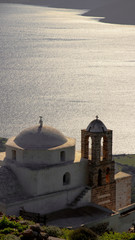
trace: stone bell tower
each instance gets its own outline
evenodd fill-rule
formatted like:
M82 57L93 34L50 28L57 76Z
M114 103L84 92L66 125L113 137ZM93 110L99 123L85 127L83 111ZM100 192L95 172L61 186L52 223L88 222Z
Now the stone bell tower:
M91 186L92 190L91 195L91 200L92 202L115 211L116 201L116 183L114 179L115 172L114 165L114 161L112 161L112 130L108 130L104 124L103 123L103 122L98 119L98 116L96 116L96 119L91 122L85 130L81 130L81 157L84 158L88 159L88 170L89 174L88 179L88 185Z

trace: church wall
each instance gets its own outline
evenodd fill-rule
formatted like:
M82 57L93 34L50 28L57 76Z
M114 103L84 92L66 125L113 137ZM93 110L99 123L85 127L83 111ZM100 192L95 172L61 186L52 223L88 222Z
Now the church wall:
M75 188L75 187L87 185L87 163L85 162L77 162L79 163L64 164L46 168L39 171L38 175L38 179L37 194L49 193L52 192L61 191L67 189ZM69 184L64 184L63 182L63 178L65 173L69 173L70 177Z
M18 162L22 162L23 158L23 150L14 148L9 146L6 146L6 157L7 159L11 159L12 161L12 150L15 150L16 152L16 161Z
M22 186L24 189L24 191L30 195L35 196L50 193L69 189L87 185L87 162L83 161L82 162L72 163L66 163L42 168L38 169L32 169L20 166L15 163L9 163L9 166L13 172L14 172L17 177L19 182ZM65 173L69 173L70 175L70 179L69 184L64 184L63 182L63 178Z
M78 187L80 188L77 188L65 191L60 191L56 193L48 194L49 195L40 196L29 199L23 201L17 202L13 204L8 204L7 209L3 212L10 215L19 215L19 211L21 207L24 207L25 210L31 212L39 213L41 214L45 214L65 208L69 207L68 206L75 198L83 189L83 187Z
M29 194L30 195L37 195L37 172L36 170L32 170L28 168L22 167L17 166L14 162L14 164L12 163L13 164L8 164L8 165L17 177L19 182L22 186L25 192Z
M117 210L126 206L130 205L131 203L131 176L130 176L128 177L127 177L116 179L116 210Z
M71 147L60 148L56 149L42 150L43 149L38 150L34 149L30 150L25 150L23 154L23 163L30 164L30 163L35 164L46 164L48 165L61 163L60 155L61 151L64 151L65 153L65 158L64 162L73 161L74 161L75 153L75 146L71 146Z

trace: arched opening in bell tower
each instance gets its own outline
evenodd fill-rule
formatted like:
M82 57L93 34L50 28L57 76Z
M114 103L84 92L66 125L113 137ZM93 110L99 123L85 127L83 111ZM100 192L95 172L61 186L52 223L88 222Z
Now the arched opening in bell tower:
M103 161L103 155L104 143L104 139L105 138L101 137L100 148L100 161Z
M102 170L100 168L98 171L98 186L102 186Z
M110 169L109 166L106 170L106 183L110 183Z
M88 152L88 159L91 160L92 160L92 139L93 138L89 137L89 141Z

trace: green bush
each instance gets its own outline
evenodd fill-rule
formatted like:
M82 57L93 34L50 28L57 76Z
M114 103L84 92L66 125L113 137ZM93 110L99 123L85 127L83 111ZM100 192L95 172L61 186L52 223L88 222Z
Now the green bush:
M72 232L75 230L71 230L64 228L63 227L62 232L63 233L61 237L63 239L69 240L69 236L71 233Z
M7 234L13 232L15 232L15 234L18 234L18 232L21 232L28 228L28 227L27 225L23 225L18 222L14 221L16 220L11 220L5 216L4 215L0 221L0 233L4 233L5 231L5 235L7 232Z
M9 234L7 235L0 235L0 240L20 240L20 238L14 235Z
M109 232L108 228L109 224L108 222L100 224L99 224L95 226L90 228L90 229L98 235L102 235L106 232Z
M49 234L51 236L60 238L63 234L62 230L58 227L54 226L45 226L41 229L45 230L45 232Z
M73 231L69 234L69 240L95 240L97 239L97 235L91 230L90 229L85 227L80 227L82 228L79 228Z
M103 240L134 240L135 238L135 233L125 233L127 232L119 233L115 232L111 232L109 233L105 233L98 239Z
M1 234L6 234L13 233L15 229L8 227L9 228L5 228L1 230L0 231Z

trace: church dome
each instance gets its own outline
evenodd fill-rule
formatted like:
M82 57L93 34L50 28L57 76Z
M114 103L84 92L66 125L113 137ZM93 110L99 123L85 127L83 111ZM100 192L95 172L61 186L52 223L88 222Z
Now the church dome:
M36 148L44 148L46 149L56 147L61 145L67 142L67 140L66 138L61 132L54 128L47 126L40 126L38 125L24 130L18 135L15 137L14 142L20 147L25 149Z
M106 126L104 124L101 120L100 121L96 115L96 119L91 122L90 123L87 128L86 130L89 132L98 133L106 132L107 130Z

